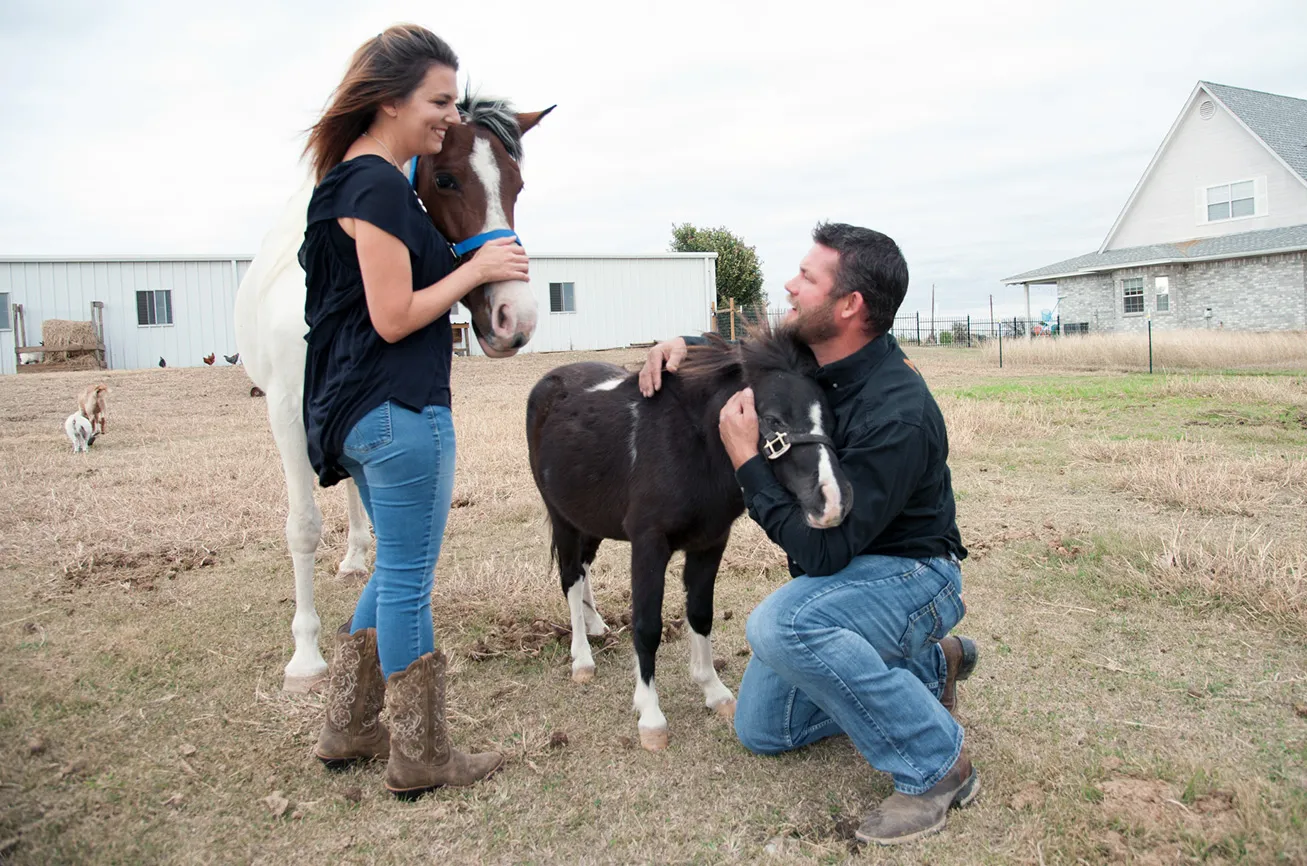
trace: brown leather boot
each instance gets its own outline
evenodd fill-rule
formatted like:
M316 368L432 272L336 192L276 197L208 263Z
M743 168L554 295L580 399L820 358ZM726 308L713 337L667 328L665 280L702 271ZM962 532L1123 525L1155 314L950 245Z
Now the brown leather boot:
M378 656L375 629L366 629L355 634L335 633L336 649L329 668L329 680L326 697L326 717L314 754L330 768L337 769L359 760L386 759L389 753L389 734L378 719L384 702L385 684Z
M454 748L449 738L445 714L446 658L440 650L418 657L406 670L392 674L387 685L387 702L390 728L394 746L386 772L385 785L396 796L408 799L443 785L466 786L482 779L501 766L504 757L496 751L469 755Z
M860 841L881 845L893 845L910 843L944 829L949 808L960 808L970 804L979 792L980 786L977 774L970 761L964 746L950 771L931 789L920 795L909 795L895 791L868 815L855 834Z
M962 636L950 635L939 642L947 663L947 675L940 702L951 714L955 713L957 702L955 682L968 679L976 668L978 661L978 647L972 639Z

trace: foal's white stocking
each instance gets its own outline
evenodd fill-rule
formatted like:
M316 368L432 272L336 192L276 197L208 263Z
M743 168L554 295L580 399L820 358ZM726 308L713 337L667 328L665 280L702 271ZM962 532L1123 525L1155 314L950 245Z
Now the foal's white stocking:
M647 684L641 679L638 658L636 664L636 685L633 702L634 709L639 713L638 728L641 746L649 751L661 751L667 747L669 738L667 721L660 707L653 677Z
M733 720L736 706L736 701L732 693L720 680L714 667L710 636L700 635L690 628L690 671L693 681L701 687L704 693L706 706L728 720Z
M592 636L604 636L609 630L598 612L593 590L593 584L590 578L591 565L587 564L583 566L582 581L585 585L583 613L585 619L586 633Z
M572 679L578 683L587 683L593 680L595 673L595 665L591 652L587 636L588 628L585 603L589 586L589 582L583 571L583 576L576 580L569 589L567 595L571 624L571 641Z

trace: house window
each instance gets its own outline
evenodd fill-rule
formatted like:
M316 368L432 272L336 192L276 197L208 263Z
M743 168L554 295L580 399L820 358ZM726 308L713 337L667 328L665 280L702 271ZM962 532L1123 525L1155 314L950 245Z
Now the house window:
M1155 278L1155 310L1158 312L1169 312L1169 276L1159 276Z
M173 325L173 314L171 300L171 290L167 289L155 290L137 291L136 296L138 319L138 326Z
M10 293L0 293L0 331L5 331L12 330L12 326L10 300Z
M1211 222L1255 215L1255 196L1254 181L1248 180L1240 182L1207 188L1207 220Z
M575 313L574 282L551 282L549 286L550 296L550 313Z
M1122 281L1125 314L1140 314L1144 312L1144 300L1143 277L1126 279Z

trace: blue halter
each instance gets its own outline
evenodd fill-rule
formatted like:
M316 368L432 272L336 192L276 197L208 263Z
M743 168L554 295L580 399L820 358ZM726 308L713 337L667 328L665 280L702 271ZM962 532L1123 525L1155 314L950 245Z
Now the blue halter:
M456 257L461 257L484 246L489 241L501 238L512 238L520 244L520 239L512 229L497 229L476 235L451 246L452 251ZM418 159L415 155L409 165L408 177L410 184L415 187Z

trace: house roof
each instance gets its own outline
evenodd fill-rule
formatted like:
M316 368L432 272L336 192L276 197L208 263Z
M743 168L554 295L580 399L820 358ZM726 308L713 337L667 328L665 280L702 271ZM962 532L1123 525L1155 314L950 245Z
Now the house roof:
M1090 253L1006 278L1003 283L1014 284L1052 281L1062 278L1135 266L1226 259L1307 250L1307 224L1172 243L1158 244Z
M1207 82L1199 82L1207 91L1215 97L1285 163L1302 181L1307 182L1307 100Z

